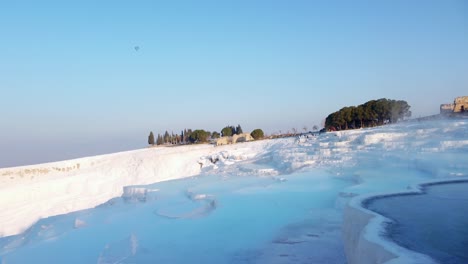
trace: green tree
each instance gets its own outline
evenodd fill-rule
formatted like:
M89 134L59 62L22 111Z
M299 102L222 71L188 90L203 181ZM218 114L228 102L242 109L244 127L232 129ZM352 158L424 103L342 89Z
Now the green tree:
M166 144L170 142L170 136L167 130L166 130L163 137L164 141L165 144L166 142Z
M241 127L239 123L238 126L237 125L235 133L238 134L242 134L243 132L242 128Z
M161 145L165 142L163 142L163 137L159 134L158 133L157 140L157 145Z
M221 134L223 137L228 136L232 136L233 134L233 127L231 126L227 126L225 127L221 130Z
M154 145L155 142L153 133L151 130L150 133L148 137L148 144L150 145Z
M353 119L355 123L358 121L359 121L360 125L359 127L362 128L363 126L363 120L364 114L363 107L361 106L359 106L355 108L353 114Z
M208 138L210 135L210 133L204 130L197 129L192 132L189 138L190 142L192 143L207 142Z
M264 137L264 133L262 129L256 129L252 131L251 134L251 135L255 140L260 139Z
M345 127L344 129L348 129L349 124L352 122L353 114L353 108L351 107L344 107L339 111L342 119L342 122Z
M393 123L398 121L399 120L403 120L408 117L411 117L411 114L410 107L406 101L400 100L398 101L394 101L391 113L391 122Z
M211 136L213 139L220 138L220 134L218 132L214 131L213 131L211 135Z
M369 126L381 125L389 123L393 123L411 116L410 106L408 105L406 101L399 100L399 101L383 98L376 100L371 100L363 104L356 107L353 106L349 107L344 107L338 111L328 115L325 121L325 126L328 130L333 127L339 130L340 129L356 128L359 122L360 127Z
M188 130L184 133L185 141L185 142L189 142L190 140L190 135L192 134L192 130L190 129L186 129Z

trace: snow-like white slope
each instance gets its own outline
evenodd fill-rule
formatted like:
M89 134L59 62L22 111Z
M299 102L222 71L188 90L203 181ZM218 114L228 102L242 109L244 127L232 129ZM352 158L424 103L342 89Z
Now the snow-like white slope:
M214 148L211 144L210 145L151 148L139 150L51 163L19 167L0 169L0 237L12 235L20 233L39 219L47 217L93 207L103 203L112 198L122 195L124 186L153 183L155 182L192 176L200 173L203 160L199 158L214 153L218 153L224 149L233 149L232 153L243 153L238 146L227 146ZM263 141L250 144L249 155L255 154L257 150L261 150L268 142Z
M353 183L342 185L338 184L329 190L341 189L332 209L337 211L320 217L323 223L332 222L339 225L336 215L344 210L343 237L348 263L381 263L396 258L395 250L388 250L392 243L383 244L374 238L379 236L380 227L372 224L373 215L368 215L360 206L360 200L363 196L406 190L419 183L434 180L457 178L468 176L468 120L453 120L407 123L376 128L322 134L318 137L269 140L216 147L209 145L188 146L168 148L153 148L53 163L22 167L0 169L0 236L7 236L19 233L41 218L93 207L123 194L125 186L146 184L197 175L213 175L230 177L253 176L270 178L278 182L289 181L288 175L306 172L311 177L329 175ZM294 258L308 261L311 253L300 243L293 248L286 238L266 248L273 251L285 249L295 252ZM273 262L281 263L290 258L265 254L268 258L255 261L268 263ZM296 234L300 241L312 239L321 245L331 243L336 247L337 243L318 238ZM139 192L145 193L146 189L126 188L126 195L132 196ZM319 233L328 229L326 223L312 227ZM319 182L315 179L304 185L313 184L309 191L315 192ZM330 193L314 197L310 204L319 202L321 196L330 198ZM178 208L170 208L169 212L162 210L160 214L175 217L172 211ZM223 186L217 186L215 192L221 192ZM198 197L196 193L189 197ZM264 194L265 189L258 189Z

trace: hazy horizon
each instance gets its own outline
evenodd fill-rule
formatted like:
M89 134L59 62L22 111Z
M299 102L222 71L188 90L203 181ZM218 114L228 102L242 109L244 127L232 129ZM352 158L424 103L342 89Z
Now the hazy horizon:
M408 101L414 117L438 114L440 103L451 103L456 96L468 95L468 3L464 1L392 1L386 2L364 1L240 1L189 1L173 2L83 1L72 3L53 1L26 1L2 3L0 10L0 32L3 40L0 44L0 86L2 91L0 149L0 168L66 159L145 147L148 132L161 133L167 130L176 133L185 128L219 131L226 125L241 125L245 132L259 127L268 133L321 126L327 115L345 106L358 105L373 99L386 98Z

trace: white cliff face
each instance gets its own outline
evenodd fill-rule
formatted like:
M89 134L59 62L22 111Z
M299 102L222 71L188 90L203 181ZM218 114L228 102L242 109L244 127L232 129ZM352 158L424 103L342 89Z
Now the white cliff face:
M199 157L211 151L213 146L205 145L194 147L164 148L151 148L140 150L73 160L69 161L21 167L1 169L0 198L0 223L0 236L7 236L19 233L41 218L57 215L93 207L103 203L114 197L122 196L125 186L151 183L195 175L200 172L200 166L197 162Z
M51 163L0 169L0 224L0 237L14 235L20 233L40 219L94 207L123 194L125 186L148 184L198 175L204 167L216 166L211 157L220 157L228 164L235 163L243 159L254 156L270 144L266 141L253 143L240 149L233 146L214 147L213 145L199 145L171 147L155 147L138 150Z

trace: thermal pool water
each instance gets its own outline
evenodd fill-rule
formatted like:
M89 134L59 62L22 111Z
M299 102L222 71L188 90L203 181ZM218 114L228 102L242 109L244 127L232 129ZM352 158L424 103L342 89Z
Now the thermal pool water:
M200 176L143 186L126 187L124 195L95 208L41 220L22 234L0 240L4 263L273 263L289 263L297 260L318 263L343 263L345 259L340 233L341 212L335 208L336 198L340 190L352 183L349 178L332 176L323 171L321 172L287 175L282 178L246 176L242 177Z
M386 228L386 236L405 248L425 254L431 257L441 263L468 263L468 182L450 182L428 185L423 188L424 192L420 194L410 194L387 196L370 200L366 205L367 208L376 212L390 219L391 223Z

